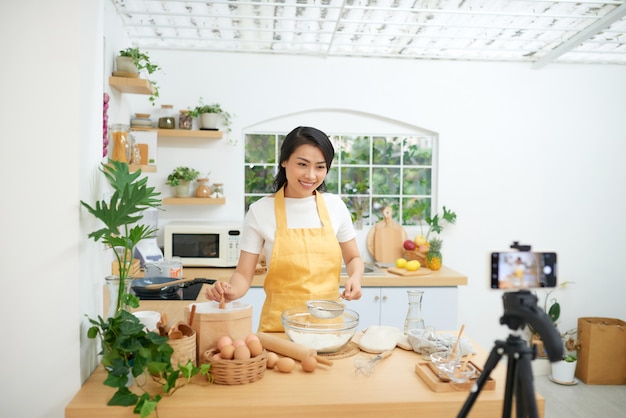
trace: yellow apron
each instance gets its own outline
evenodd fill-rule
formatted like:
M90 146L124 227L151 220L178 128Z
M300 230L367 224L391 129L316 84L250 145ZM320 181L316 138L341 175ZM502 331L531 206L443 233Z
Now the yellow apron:
M330 300L337 300L339 296L339 282L342 259L342 253L334 232L324 200L319 192L315 194L318 213L322 224L322 228L288 228L283 187L275 195L275 213L277 226L269 270L264 282L266 296L260 319L259 332L282 332L281 314L284 310L305 305L306 301L315 299Z

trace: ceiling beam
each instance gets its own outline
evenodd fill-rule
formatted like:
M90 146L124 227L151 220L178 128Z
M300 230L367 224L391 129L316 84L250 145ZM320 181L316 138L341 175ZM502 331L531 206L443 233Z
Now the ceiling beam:
M602 18L578 33L574 36L551 51L550 53L536 61L533 65L533 69L539 69L554 61L571 50L608 27L615 22L626 16L626 2L625 2Z

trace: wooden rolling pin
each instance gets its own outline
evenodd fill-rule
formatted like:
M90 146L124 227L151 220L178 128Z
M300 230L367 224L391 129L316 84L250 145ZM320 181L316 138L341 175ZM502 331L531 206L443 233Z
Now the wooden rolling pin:
M268 350L291 358L296 360L301 361L310 356L315 357L318 362L325 365L332 366L333 362L321 356L317 355L317 351L315 349L311 349L283 338L263 332L258 332L257 335L263 347Z

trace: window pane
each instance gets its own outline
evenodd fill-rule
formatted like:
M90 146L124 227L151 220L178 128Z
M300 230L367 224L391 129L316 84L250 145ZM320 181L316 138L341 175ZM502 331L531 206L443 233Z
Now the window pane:
M403 204L403 210L402 223L405 225L419 225L421 220L430 215L431 198L406 198L402 200Z
M363 164L370 165L370 141L369 137L351 136L342 136L340 142L341 146L340 155L341 153L340 162L342 164Z
M244 192L247 194L252 193L266 193L268 194L272 192L273 181L275 174L275 165L267 166L250 164L245 166L245 188Z
M403 187L402 191L404 195L430 195L432 186L431 169L429 168L405 168L403 175Z
M342 193L347 194L369 194L369 168L365 167L343 167L341 170Z
M245 137L245 163L274 163L276 160L275 142L276 136L274 135L252 134L247 134Z
M326 176L325 181L327 188L328 192L336 194L340 194L339 189L338 170L336 167L332 167L328 172Z
M382 212L385 207L392 207L392 218L399 223L401 223L400 212L400 198L376 197L372 199L372 220L371 218L372 225L384 219Z
M405 139L404 144L403 165L432 165L432 137L410 137Z
M400 194L400 168L394 168L374 167L372 170L372 194L377 195L385 194L388 195L396 195Z
M401 148L402 140L398 137L373 137L373 164L378 165L400 165Z

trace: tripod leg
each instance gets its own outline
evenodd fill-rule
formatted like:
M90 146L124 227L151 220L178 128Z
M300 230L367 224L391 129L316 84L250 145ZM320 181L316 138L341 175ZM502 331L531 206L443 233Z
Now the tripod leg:
M517 376L517 360L513 354L509 354L507 366L505 393L502 416L504 418L511 418L512 404L515 387L515 384Z
M532 352L524 352L518 360L518 376L517 381L518 385L517 396L517 417L539 418L534 389L531 361Z
M458 415L457 418L462 418L467 416L479 394L482 388L489 378L491 373L501 358L503 353L502 345L502 341L496 341L496 345L491 351L485 364L482 372L470 391L470 393Z

